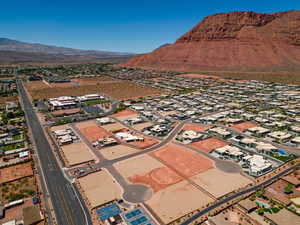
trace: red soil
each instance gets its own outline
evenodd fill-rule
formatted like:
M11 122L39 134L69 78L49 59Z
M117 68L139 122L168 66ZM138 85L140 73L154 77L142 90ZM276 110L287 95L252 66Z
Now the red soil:
M151 187L154 192L164 189L169 186L173 184L177 183L183 180L183 178L181 177L172 170L169 168L165 166L165 167L156 168L147 173L133 176L128 178L129 181L133 183L143 184L148 186Z
M23 177L31 176L33 175L33 171L31 167L31 162L26 162L28 163L24 163L13 166L8 167L1 169L0 174L0 184L7 182L12 181L19 179Z
M209 125L202 125L190 124L186 124L183 128L183 130L192 130L196 132L204 132L210 128L212 127Z
M229 143L226 142L217 138L213 137L211 138L210 138L199 141L190 144L192 145L192 146L201 151L203 151L207 153L209 153L213 150L217 148L225 146L229 144Z
M80 128L80 130L84 135L90 142L94 142L101 138L107 137L111 137L114 136L103 128L100 127L96 125L94 126L84 128Z
M130 116L128 115L137 115L137 113L131 110L127 109L126 109L122 111L111 115L113 117Z
M139 148L143 149L148 148L158 143L158 141L157 140L146 137L143 136L144 140L145 141L141 141L131 142L128 144L133 145Z
M255 127L258 125L252 122L246 121L248 122L243 122L236 124L232 125L231 127L241 132L243 132L248 129L254 127Z
M177 172L183 176L188 177L190 177L197 174L205 171L213 167L213 162L209 159L201 155L177 145L173 144L168 144L167 146L163 147L158 150L151 153L150 154L169 167Z

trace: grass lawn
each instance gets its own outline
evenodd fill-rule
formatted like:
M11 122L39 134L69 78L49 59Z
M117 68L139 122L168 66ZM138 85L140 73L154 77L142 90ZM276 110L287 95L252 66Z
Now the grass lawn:
M16 149L25 147L24 142L19 143L13 144L12 144L4 146L1 146L0 149L4 151L8 151Z
M19 140L23 138L22 134L17 135L13 136L12 135L13 140Z
M34 178L32 177L26 177L15 181L3 184L0 187L1 200L2 200L4 204L8 203L9 202L28 197L33 196L35 193L36 187L35 189Z
M273 155L272 156L277 159L281 161L286 162L294 159L297 157L294 155L285 155L287 156L280 155L277 153L273 153Z
M86 101L85 104L88 105L92 105L104 103L108 103L112 101L108 100L92 100L90 101Z

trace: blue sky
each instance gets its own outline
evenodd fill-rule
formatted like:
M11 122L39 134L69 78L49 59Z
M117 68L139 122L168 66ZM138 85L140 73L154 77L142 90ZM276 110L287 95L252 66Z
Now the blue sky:
M180 36L202 20L202 18L212 14L222 12L241 11L273 12L290 10L291 9L300 9L300 0L253 0L249 1L237 0L210 0L208 1L194 0L79 0L12 0L10 1L1 1L0 26L0 37L4 37L23 41L85 49L91 49L139 53L148 52L166 43L172 43Z

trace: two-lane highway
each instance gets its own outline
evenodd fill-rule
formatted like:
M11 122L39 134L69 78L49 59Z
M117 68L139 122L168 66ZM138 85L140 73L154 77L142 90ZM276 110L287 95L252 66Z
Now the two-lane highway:
M57 162L50 145L45 135L40 123L24 88L22 81L18 80L17 83L18 90L26 117L28 126L31 128L33 138L35 143L40 164L46 184L56 216L57 222L58 225L90 225L92 224L90 216L76 188L74 188L73 184L69 183L64 176Z

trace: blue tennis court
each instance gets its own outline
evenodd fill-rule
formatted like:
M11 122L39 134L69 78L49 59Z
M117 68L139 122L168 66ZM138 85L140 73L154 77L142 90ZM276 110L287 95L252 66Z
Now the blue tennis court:
M103 208L96 210L97 216L99 218L102 220L105 220L111 217L121 214L122 212L118 206L116 206L118 205L114 203L112 204L111 204Z
M123 216L124 217L127 224L130 225L152 225L154 224L149 218L143 210L144 209L138 208L128 212L124 213Z

